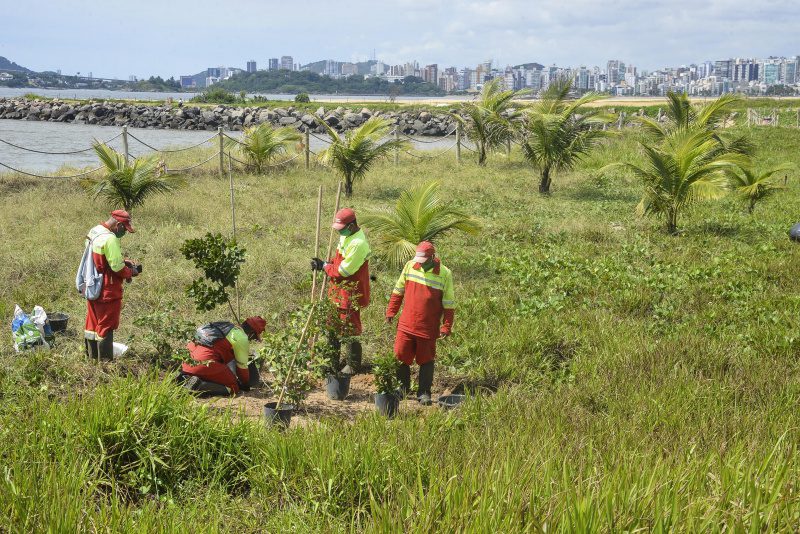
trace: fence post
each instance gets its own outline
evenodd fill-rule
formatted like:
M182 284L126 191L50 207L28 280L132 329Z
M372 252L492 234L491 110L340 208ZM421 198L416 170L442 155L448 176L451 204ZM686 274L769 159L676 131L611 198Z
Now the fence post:
M460 124L457 124L456 129L456 149L457 163L461 164L461 128ZM798 112L798 120L800 120L800 109Z
M510 158L511 156L511 141L509 138L506 143L506 154L507 158Z
M310 136L309 129L310 128L306 127L305 132L305 167L307 171L310 167Z
M800 108L799 107L797 111L797 115L796 124L799 129L800 127Z
M122 130L122 137L124 157L126 167L129 163L129 151L128 138L127 125L123 125Z
M224 136L222 127L218 127L219 145L219 172L220 178L224 178Z
M624 118L624 111L620 111L618 121L618 130L621 130Z
M395 146L394 163L396 167L399 163L399 146ZM395 140L399 145L399 123L398 123L395 128Z

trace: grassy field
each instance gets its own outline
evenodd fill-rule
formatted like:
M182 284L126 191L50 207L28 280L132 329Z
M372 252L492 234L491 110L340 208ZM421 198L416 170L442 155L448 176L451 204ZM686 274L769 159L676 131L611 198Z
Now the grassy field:
M351 205L360 211L389 207L403 188L435 179L456 204L479 217L485 228L479 237L453 235L440 242L440 255L455 275L457 308L454 336L440 345L439 371L497 389L495 394L472 397L459 411L386 420L371 414L348 424L335 419L281 433L238 417L201 408L157 369L147 370L145 350L101 369L83 360L80 335L69 336L51 353L12 355L8 336L0 357L0 531L19 532L222 532L448 532L795 531L800 523L799 380L800 253L786 233L800 218L799 173L789 173L787 189L748 216L732 198L701 205L685 214L680 237L666 236L660 222L633 214L642 189L627 173L603 168L610 163L640 159L635 132L609 142L573 173L555 177L552 197L536 195L536 178L517 153L492 156L486 169L451 158L383 164L356 186ZM0 178L0 316L8 326L15 302L30 310L35 303L70 313L74 330L81 330L84 304L74 292L73 279L86 230L106 216L105 207L89 200L75 182L38 181L7 175ZM307 302L317 185L325 184L329 211L336 179L327 169L294 167L266 176L236 175L238 232L248 254L241 281L244 312L267 316L269 329L282 329L284 315ZM180 194L155 198L134 213L138 233L124 237L123 251L144 263L144 274L127 287L119 340L139 333L132 319L174 305L177 314L197 323L226 313L197 314L181 290L194 274L177 249L184 240L211 231L229 232L228 182L198 171ZM389 348L381 317L397 272L375 261L377 281L365 319L365 352L370 357ZM800 130L779 127L750 129L762 166L800 162Z

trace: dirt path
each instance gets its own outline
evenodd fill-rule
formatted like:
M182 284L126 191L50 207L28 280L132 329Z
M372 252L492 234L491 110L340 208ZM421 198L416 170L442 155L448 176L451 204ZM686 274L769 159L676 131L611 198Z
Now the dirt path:
M328 399L324 386L321 382L308 396L299 411L293 414L290 426L305 426L315 421L328 418L337 418L353 421L361 413L375 411L374 398L375 387L373 374L355 375L351 380L349 394L344 401L336 401ZM240 414L244 417L252 419L263 419L263 407L266 402L277 400L277 396L273 394L266 385L231 398L218 397L196 400L222 412L227 411ZM401 401L400 412L424 414L439 408L435 405L428 407L421 406L414 398ZM442 382L434 384L433 399L450 392L450 388Z

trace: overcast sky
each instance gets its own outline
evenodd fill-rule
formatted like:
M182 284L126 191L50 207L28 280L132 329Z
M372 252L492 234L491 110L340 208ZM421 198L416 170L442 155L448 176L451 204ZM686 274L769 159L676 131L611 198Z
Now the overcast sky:
M248 59L255 59L261 69L268 58L291 54L299 64L321 59L364 60L373 56L391 64L414 60L446 66L472 66L493 57L502 66L532 61L563 66L604 66L613 57L646 69L732 57L759 57L800 54L800 0L508 0L504 1L430 0L358 1L180 0L88 0L78 1L60 0L46 3L5 2L0 33L0 55L36 71L61 69L63 74L79 72L108 77L194 74L210 66L224 65L244 68Z

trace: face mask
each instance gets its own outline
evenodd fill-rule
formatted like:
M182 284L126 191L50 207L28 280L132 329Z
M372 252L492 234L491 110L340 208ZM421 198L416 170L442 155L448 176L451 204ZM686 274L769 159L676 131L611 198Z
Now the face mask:
M115 232L113 232L116 237L121 238L128 232L124 226L120 226Z
M353 233L352 229L348 228L344 228L341 230L339 230L339 234L344 237L347 237L353 234Z
M428 270L432 269L435 265L435 261L433 257L431 257L431 258L421 265L423 269L427 271Z

